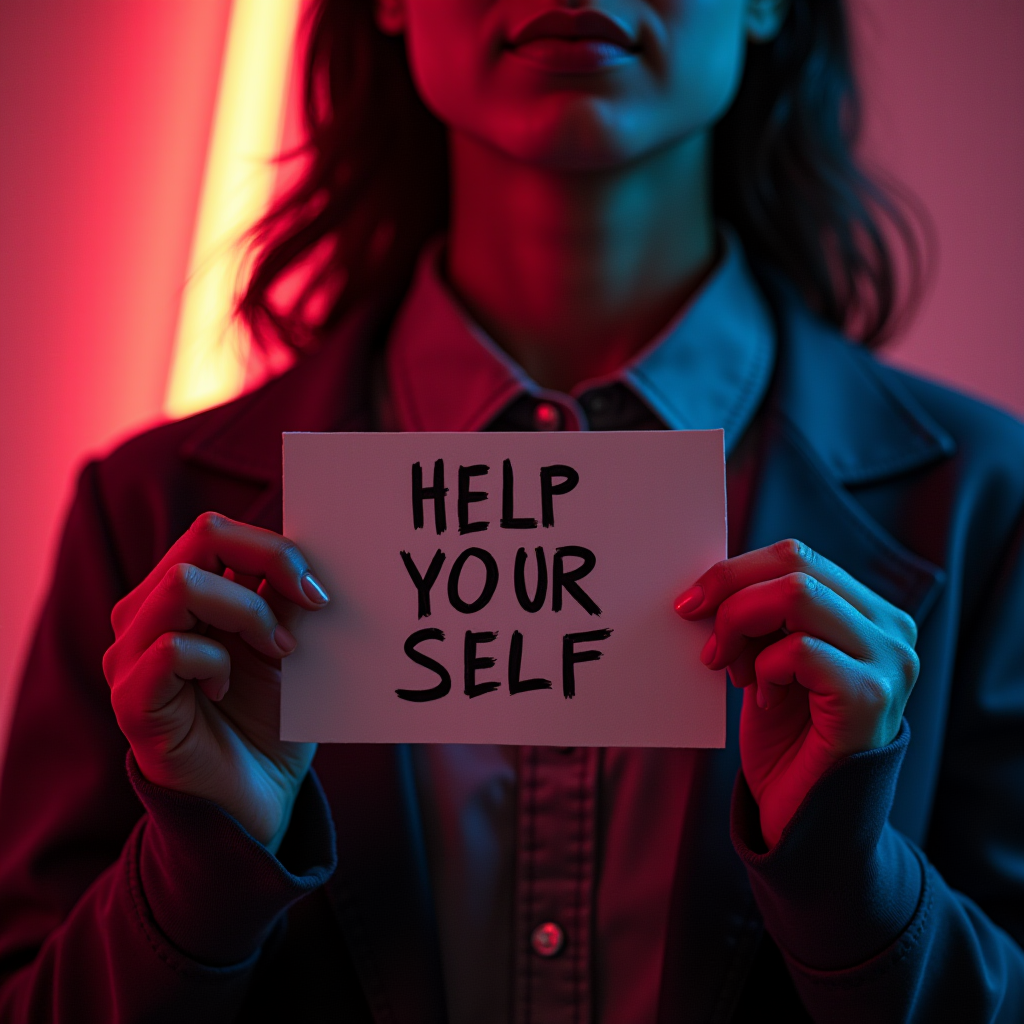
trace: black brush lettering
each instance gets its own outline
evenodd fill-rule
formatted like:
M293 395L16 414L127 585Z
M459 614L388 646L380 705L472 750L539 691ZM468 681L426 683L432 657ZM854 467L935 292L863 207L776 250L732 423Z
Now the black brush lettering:
M492 642L497 639L497 632L479 632L467 631L465 635L464 654L464 683L466 696L473 698L492 691L496 689L501 685L499 681L476 682L476 674L478 670L490 668L496 664L496 658L489 656L477 656L477 649L478 645Z
M425 575L421 575L410 553L404 550L400 552L404 564L417 590L418 596L418 618L426 617L431 614L430 597L431 588L436 581L446 557L443 551L438 549L432 559Z
M542 467L540 472L541 484L542 526L547 527L554 527L553 496L565 494L573 490L579 482L579 473L571 467L564 465L557 464L552 466ZM556 477L561 478L558 484L553 483Z
M523 635L518 631L514 631L512 635L509 654L509 666L508 671L509 691L511 695L536 690L553 688L550 680L538 677L526 679L520 679L522 663L523 647Z
M424 517L423 502L428 499L434 499L434 508L435 528L438 536L446 531L446 518L445 497L449 490L444 485L444 471L443 460L439 459L435 461L433 473L433 486L424 488L422 466L418 461L412 465L412 505L414 529L421 529L424 525Z
M490 469L487 465L478 464L469 466L460 466L458 474L458 498L457 502L459 529L460 534L486 531L490 523L485 521L469 522L469 507L471 503L483 501L487 498L489 492L470 490L470 484L472 477L488 475Z
M562 645L562 668L563 696L567 699L574 698L576 690L575 668L577 664L599 660L605 652L598 650L575 651L575 645L579 643L591 643L607 639L612 633L612 629L601 629L592 631L564 634Z
M488 551L477 547L470 547L461 553L455 560L450 571L447 588L449 600L453 608L465 614L472 614L484 608L493 596L498 584L499 572L496 560ZM471 557L475 557L484 564L486 575L484 585L480 594L473 602L467 602L462 599L459 590L461 574L466 562Z
M532 600L528 595L525 576L525 569L528 558L525 548L520 547L517 552L514 567L514 588L517 599L521 607L527 612L536 613L543 605L547 591L547 571L545 555L542 547L536 547L535 552L537 567L537 583L535 592Z
M502 512L500 523L502 529L528 529L537 528L538 524L536 518L528 517L514 517L514 479L511 459L504 459L503 464Z
M445 640L445 635L442 630L435 628L427 628L416 631L408 637L404 645L404 652L411 660L437 674L440 680L436 686L425 690L396 689L396 693L401 699L413 702L426 702L442 698L450 692L452 682L450 674L442 664L416 649L418 644L426 640Z
M552 611L559 612L562 607L562 593L563 589L569 593L579 605L592 615L601 615L601 609L587 593L583 590L578 581L590 573L596 566L596 556L587 547L568 545L556 549L553 560L552 581ZM582 560L581 565L570 571L564 570L564 560L568 557L576 557Z

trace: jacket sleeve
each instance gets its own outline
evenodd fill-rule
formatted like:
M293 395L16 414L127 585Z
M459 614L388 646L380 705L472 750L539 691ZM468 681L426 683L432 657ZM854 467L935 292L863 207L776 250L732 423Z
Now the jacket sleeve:
M279 860L215 805L152 785L139 772L114 719L100 660L113 638L108 618L113 604L127 588L99 496L96 464L84 469L59 551L54 580L24 672L0 790L0 1019L4 1021L224 1021L234 1018L264 943L291 904L326 881L335 863L333 825L321 788L312 773L303 786Z
M824 1022L905 1022L913 1024L944 1020L1016 1024L1024 1019L1024 800L1024 528L1020 523L999 571L963 634L940 778L926 854L887 823L898 774L910 736L907 724L889 747L844 759L817 782L771 852L764 852L756 804L741 774L734 792L732 816L733 843L746 865L767 929L785 956L792 979L814 1020Z

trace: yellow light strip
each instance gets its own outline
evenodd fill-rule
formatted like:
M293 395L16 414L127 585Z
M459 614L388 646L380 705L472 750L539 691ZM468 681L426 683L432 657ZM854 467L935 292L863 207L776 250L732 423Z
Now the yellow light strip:
M302 0L234 0L231 14L200 203L193 240L188 281L184 290L164 409L172 417L185 416L233 398L244 388L250 341L246 333L231 321L241 257L237 241L266 209L274 188L275 170L270 162L280 145L287 95L287 83Z

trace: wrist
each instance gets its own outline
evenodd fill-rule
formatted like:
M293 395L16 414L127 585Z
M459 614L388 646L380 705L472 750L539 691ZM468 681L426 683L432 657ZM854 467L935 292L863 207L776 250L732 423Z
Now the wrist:
M763 840L759 809L741 772L733 793L731 832L734 846L743 861L768 930L783 951L804 966L822 970L836 970L856 966L885 948L898 936L917 908L923 880L922 862L909 843L887 823L899 770L910 736L906 724L892 744L848 757L825 772L807 795L770 850Z
M302 744L299 756L276 763L257 764L254 757L238 762L208 760L190 765L187 770L170 770L164 760L148 758L146 748L138 749L131 744L131 758L139 777L154 786L181 796L212 803L241 826L246 833L275 855L289 827L297 798L309 772L317 744Z

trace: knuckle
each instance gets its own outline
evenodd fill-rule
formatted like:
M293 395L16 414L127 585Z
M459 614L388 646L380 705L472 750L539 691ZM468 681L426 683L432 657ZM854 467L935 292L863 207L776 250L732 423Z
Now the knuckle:
M130 594L118 600L111 610L110 621L116 637L126 624L130 612L129 605L129 600Z
M815 595L819 587L818 581L807 573L800 571L789 573L785 578L785 584L791 597L797 601L806 601Z
M911 615L901 609L897 609L896 614L897 626L905 637L908 645L912 648L915 646L918 638L918 630L916 622Z
M164 578L164 584L173 594L184 594L196 587L199 580L199 570L193 565L189 563L177 563L168 568Z
M778 542L774 546L774 550L777 556L784 565L800 568L810 565L814 557L811 549L800 540L793 538L788 538Z
M860 703L876 717L883 717L894 703L892 687L882 678L873 674L868 674L859 689Z
M110 689L110 703L119 727L128 736L127 718L125 703L125 696L123 692L123 687L111 684Z
M278 555L281 560L288 563L299 564L304 564L305 560L300 548L292 541L286 539L282 539L279 544Z
M246 591L246 595L243 599L243 608L246 615L265 626L269 626L277 622L266 600L254 591Z
M715 564L707 573L705 579L709 581L713 587L721 593L730 593L735 589L736 575L734 568L728 560L724 560Z
M915 669L919 664L919 660L913 646L900 637L882 632L883 642L883 648L888 654L892 662L899 666L901 670Z
M797 656L802 659L809 660L817 657L820 653L823 646L820 640L806 633L798 634L793 637L793 642Z
M900 656L898 662L901 673L901 681L906 692L910 691L916 683L920 669L920 660L913 648L905 644L900 644Z
M228 521L226 517L218 513L207 511L197 517L190 527L190 532L200 538L209 537L220 532Z
M163 668L169 668L177 665L187 653L188 643L186 639L179 634L169 633L164 633L153 642L152 649L157 660Z
M104 653L102 660L102 667L104 675L109 687L113 687L115 681L116 671L116 663L117 657L115 651L115 645L111 645Z

